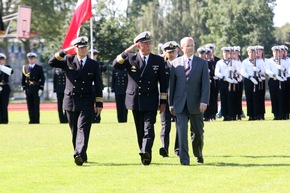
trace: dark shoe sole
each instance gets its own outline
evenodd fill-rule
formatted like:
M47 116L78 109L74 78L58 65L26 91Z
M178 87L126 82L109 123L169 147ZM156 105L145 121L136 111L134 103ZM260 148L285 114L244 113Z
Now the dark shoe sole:
M76 156L75 159L75 161L76 165L81 166L82 166L84 162L82 158L80 156Z

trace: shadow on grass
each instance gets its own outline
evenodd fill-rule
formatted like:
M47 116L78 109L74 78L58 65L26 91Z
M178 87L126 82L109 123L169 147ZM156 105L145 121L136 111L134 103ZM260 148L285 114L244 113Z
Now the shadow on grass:
M283 166L286 167L284 166L290 167L290 164L280 164L282 163L277 164L273 163L265 164L266 163L262 164L258 164L248 163L250 164L238 163L222 162L215 162L211 163L204 164L207 166L211 166L226 167L279 167Z
M240 155L236 156L228 155L214 156L214 155L212 156L205 156L208 157L215 157L230 158L236 158L240 157L249 158L260 158L258 159L263 158L290 158L290 156L282 155L270 155L258 156L244 155Z
M88 162L84 164L83 167L87 167L102 166L118 167L121 166L142 166L141 162L139 163L106 163L92 162ZM166 166L181 165L177 163L172 164L174 163L152 163L149 165L155 165Z

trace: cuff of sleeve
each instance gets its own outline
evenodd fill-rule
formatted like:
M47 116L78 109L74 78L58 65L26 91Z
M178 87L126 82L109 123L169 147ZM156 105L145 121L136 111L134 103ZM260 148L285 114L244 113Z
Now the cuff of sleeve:
M96 102L96 107L104 108L103 107L103 103L101 102Z
M167 93L161 93L160 96L161 101L162 100L166 100L167 98Z
M127 58L127 54L124 52L118 55L116 60L117 60L118 63L123 64L126 58Z
M63 59L66 54L65 51L63 51L63 50L55 54L55 58L60 61Z

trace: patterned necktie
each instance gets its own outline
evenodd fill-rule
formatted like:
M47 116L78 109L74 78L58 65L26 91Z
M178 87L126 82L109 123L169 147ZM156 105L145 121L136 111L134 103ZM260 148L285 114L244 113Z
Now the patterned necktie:
M185 73L186 79L188 79L190 72L190 63L191 59L188 59L188 61L185 65L184 68L185 66Z

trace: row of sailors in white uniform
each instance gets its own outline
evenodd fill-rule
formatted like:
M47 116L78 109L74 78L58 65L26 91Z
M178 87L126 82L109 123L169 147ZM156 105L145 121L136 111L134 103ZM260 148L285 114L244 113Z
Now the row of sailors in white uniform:
M240 60L226 60L222 59L217 62L215 70L215 79L221 79L230 83L236 84L242 81L242 77L250 79L254 84L258 84L257 80L253 77L256 76L261 83L265 79L265 75L268 75L269 78L273 78L282 81L286 81L289 76L290 78L290 58L286 56L286 59L280 59L280 63L279 61L273 57L268 59L264 58L258 58L251 60L248 57L241 62ZM288 50L287 46L281 45L283 46L276 46L272 47L273 55L276 50L278 52L275 54L280 54L280 51L283 50L287 51ZM259 48L263 50L263 46L249 46L247 49L248 53L250 51L256 52ZM233 47L223 47L222 50L224 52L228 52L233 51ZM232 75L230 78L230 71Z

